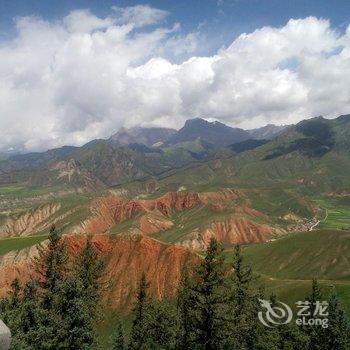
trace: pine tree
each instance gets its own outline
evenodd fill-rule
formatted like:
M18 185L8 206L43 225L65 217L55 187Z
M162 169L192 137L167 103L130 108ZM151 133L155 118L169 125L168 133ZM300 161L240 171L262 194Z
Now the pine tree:
M277 350L285 350L304 349L308 349L309 343L309 337L303 333L295 323L291 322L291 323L285 325L281 325L276 328L278 332L279 339L278 340L278 345Z
M232 287L234 307L234 318L237 323L244 312L246 307L249 302L250 292L250 284L253 278L252 271L251 267L243 263L243 257L241 251L240 245L235 245L234 250L234 254L232 268L233 266L233 276Z
M264 293L262 288L260 288L256 291L250 290L247 294L247 298L244 309L242 310L241 319L243 314L246 326L246 329L239 326L236 330L233 330L233 336L235 337L237 333L242 341L240 345L236 340L234 343L237 349L271 350L281 350L278 346L279 335L277 330L273 328L268 328L262 324L258 318L258 314L262 309L259 299L264 299Z
M328 326L325 330L325 338L324 349L341 350L345 350L350 349L350 326L349 321L345 313L340 304L337 294L333 291L330 296L328 302Z
M155 300L150 303L150 308L149 315L150 313L149 328L149 336L151 340L152 345L157 349L175 349L177 344L177 337L179 333L179 319L176 306L174 303L165 299L160 301Z
M119 321L117 324L116 333L113 342L112 350L126 350L127 348L125 340L124 331L123 327L121 322Z
M231 308L232 312L231 317L231 331L229 341L230 346L236 349L244 349L253 347L256 340L255 333L257 325L257 313L255 316L254 312L257 300L254 297L250 288L250 284L253 278L251 267L244 264L240 246L236 245L234 249L234 253L232 267L233 272L232 274L231 297Z
M6 315L8 308L8 299L4 298L1 298L0 301L0 319L5 320Z
M179 332L177 348L180 349L189 349L193 341L192 327L193 315L192 316L193 305L192 286L187 267L182 270L180 283L177 298L177 307L179 318L180 325L179 328Z
M42 309L39 298L38 291L38 282L34 280L29 280L25 285L23 291L23 297L21 300L20 306L18 309L18 316L19 322L17 326L17 335L14 340L12 346L15 347L35 350L50 349L51 340L50 336L53 332L47 326L43 324L43 320L47 317L47 313Z
M317 350L324 349L325 341L325 329L318 325L307 325L302 328L304 332L309 338L309 350ZM321 289L316 279L313 279L312 281L311 294L305 299L309 304L308 313L309 311L309 316L305 316L306 322L315 317L314 315L316 310L316 302L323 301L324 297Z
M319 284L318 285L318 281L315 279L313 279L312 282L311 292L309 296L305 299L310 303L310 308L309 310L312 315L311 316L312 318L316 308L316 302L318 301L322 301L323 297L323 294Z
M47 313L42 309L38 293L38 283L34 280L30 280L23 286L23 292L16 280L12 285L13 290L8 299L9 304L13 305L8 310L8 324L12 332L12 342L11 349L26 350L42 350L53 349L56 347L52 346L52 333L50 333L50 329L44 322L47 318ZM22 291L20 296L19 293L20 289Z
M77 259L74 270L68 275L67 263L68 257L66 245L54 227L50 231L48 244L39 247L39 255L34 261L34 266L39 277L38 281L29 281L24 287L23 292L18 280L14 280L10 294L1 304L1 317L8 318L10 327L13 333L13 349L28 350L53 350L66 349L77 350L90 349L96 346L95 324L97 319L97 306L99 299L100 281L103 265L97 255L93 246L89 240Z
M91 241L91 237L87 237L86 243L84 247L78 256L75 269L77 277L81 280L83 286L84 294L84 298L89 305L87 306L96 308L99 298L99 294L101 290L101 278L104 267L104 265Z
M96 325L100 319L100 302L101 282L101 278L104 268L104 264L97 252L91 241L91 237L88 237L85 245L78 256L75 263L74 274L81 284L82 288L81 302L84 303L84 308L88 309L90 314L90 321L93 326L91 330L94 341L95 344L97 341Z
M65 242L63 241L61 236L57 231L53 225L49 233L47 246L40 245L38 256L34 260L34 264L35 270L39 276L40 285L43 291L43 308L50 309L54 308L55 298L57 295L61 283L66 275L67 271L68 256Z
M19 306L20 302L21 285L19 280L20 279L16 278L12 281L11 286L11 288L9 302L9 306L12 308L16 308Z
M222 254L222 248L216 240L212 239L209 244L203 262L197 267L195 279L191 292L193 297L193 301L191 313L193 314L192 323L193 342L198 349L204 349L209 350L222 348L227 334L227 323L225 317L227 310L227 290L225 282L225 277L224 258Z
M61 326L63 330L61 341L57 346L57 349L78 350L85 350L93 348L95 341L93 320L90 316L91 311L84 301L84 287L81 281L76 276L68 276L61 285L60 290L60 298L57 306L57 311L60 315L62 320Z
M293 322L286 324L282 324L275 328L267 330L271 333L275 333L276 337L276 342L275 342L277 350L285 350L304 349L308 349L309 340L308 336L304 334L298 326ZM278 306L277 303L277 298L273 293L270 297L271 304L274 306Z
M130 338L129 349L140 350L146 350L151 348L151 342L149 336L149 305L147 295L147 289L149 285L146 280L145 274L142 274L136 297L136 302L135 306L133 310L134 316L134 320L133 320Z
M16 328L16 322L18 318L18 311L21 301L21 297L22 287L18 278L15 278L11 284L11 289L7 297L2 300L0 307L0 316L8 326L12 329Z
M40 288L40 302L41 308L45 314L42 321L41 328L43 336L37 340L36 349L60 349L66 335L64 327L62 327L63 320L58 305L61 299L61 287L68 273L68 256L66 244L57 230L52 225L48 237L48 242L39 246L38 255L33 261L34 268L37 275Z

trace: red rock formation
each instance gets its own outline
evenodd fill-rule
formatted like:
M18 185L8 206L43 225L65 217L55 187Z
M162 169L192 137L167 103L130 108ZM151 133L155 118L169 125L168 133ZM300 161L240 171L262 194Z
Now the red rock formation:
M207 245L209 242L211 237L215 237L219 241L230 245L238 243L243 243L262 242L270 239L274 232L272 228L266 225L256 223L244 217L235 217L237 218L232 218L225 221L216 221L211 224L202 234L203 240Z
M214 238L226 245L231 245L239 243L243 243L264 242L277 234L277 231L273 228L267 225L253 222L245 217L239 216L234 216L226 220L212 222L209 226L202 230L198 229L188 235L181 243L181 245L198 250L204 250L208 245L211 238Z
M232 202L233 201L239 197L244 197L244 195L243 191L237 190L227 189L225 189L220 191L214 192L205 192L199 193L200 200L205 204L212 203Z
M158 216L147 214L149 215L143 215L138 221L138 226L140 230L143 234L149 235L155 233L168 229L173 226L173 222L164 218Z
M104 274L104 284L103 298L105 303L114 308L130 306L134 296L140 277L144 271L150 284L149 291L150 295L158 298L175 296L183 265L191 266L200 260L197 255L183 247L179 246L167 245L143 235L120 235L116 236L100 235L92 236L92 242L100 254L106 261L106 266ZM0 295L5 295L9 288L11 282L16 276L24 283L33 273L31 260L37 253L36 247L32 247L18 252L11 252L0 258ZM65 236L71 257L76 256L85 244L85 236Z
M113 226L131 218L135 218L134 225L132 232L136 232L149 235L168 229L174 225L170 218L174 211L188 210L197 206L209 206L214 211L221 213L227 210L233 210L233 215L229 218L212 222L204 228L195 230L180 244L197 249L204 249L211 237L215 237L220 241L228 245L238 243L259 242L269 240L275 233L275 229L269 226L252 221L246 217L264 217L264 214L250 207L244 191L227 189L217 192L206 192L200 193L184 191L169 192L158 198L152 199L135 199L131 200L118 196L110 195L99 199L95 202L94 209L95 214L86 224L82 233L107 233ZM237 198L243 199L239 205L233 205Z
M118 224L129 218L134 217L138 214L151 215L150 218L154 215L166 218L170 216L172 210L182 210L189 209L201 203L198 193L192 192L169 192L161 197L154 199L139 199L128 200L118 196L109 195L95 201L93 205L93 210L94 216L84 224L84 231L87 233L103 233L109 230L113 225ZM165 224L160 225L160 227L168 228L170 224L166 220L162 220ZM140 220L141 225L145 223L146 217ZM154 230L149 230L150 233L157 232Z
M138 202L132 201L128 201L123 198L118 196L108 195L108 196L100 198L93 203L92 209L94 216L84 223L84 231L87 233L103 233L107 231L114 225L120 223L125 220L130 218L143 210L141 206Z
M34 230L40 231L49 227L53 222L50 218L51 216L60 210L61 206L59 203L50 203L17 215L12 216L7 219L4 224L0 226L0 236L26 236L32 234Z
M263 217L264 215L263 213L259 211L245 205L239 205L235 208L237 213L241 213L246 214L253 217Z
M37 255L37 248L34 246L18 251L12 251L3 256L0 256L0 297L5 296L10 289L10 285L15 278L18 278L22 283L27 281L32 273L31 263L31 259Z

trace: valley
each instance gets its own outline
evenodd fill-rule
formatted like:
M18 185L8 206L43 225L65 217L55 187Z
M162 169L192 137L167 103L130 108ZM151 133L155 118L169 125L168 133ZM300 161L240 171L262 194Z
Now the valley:
M13 0L0 3L0 350L350 350L350 1L279 1L245 0L159 1L73 0L69 1Z
M227 259L231 259L235 244L242 244L244 257L259 278L254 283L263 285L267 294L274 293L284 302L292 303L304 297L313 278L317 278L326 291L330 291L333 285L350 316L350 159L349 152L350 116L342 116L333 120L314 118L286 128L271 129L277 134L268 135L261 141L260 133L255 131L256 139L251 139L248 132L200 120L189 121L179 132L172 130L147 130L143 136L143 129L130 130L124 129L107 140L95 140L84 146L48 151L43 154L15 155L0 162L0 295L5 296L14 277L25 283L33 273L31 261L37 254L37 244L44 243L51 226L55 225L68 245L70 254L74 257L81 250L84 238L91 235L93 244L106 263L106 284L103 295L106 318L111 321L101 323L100 331L103 335L115 323L114 316L117 311L128 317L139 279L144 271L150 283L150 295L155 298L172 298L177 288L183 267L193 265L200 260L212 237L223 245ZM141 139L142 145L134 142ZM220 139L222 131L226 136Z

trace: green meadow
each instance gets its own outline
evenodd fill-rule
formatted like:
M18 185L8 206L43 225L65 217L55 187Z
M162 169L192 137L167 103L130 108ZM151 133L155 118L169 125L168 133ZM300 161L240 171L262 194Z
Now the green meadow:
M271 242L244 246L244 255L246 262L252 266L255 273L260 276L255 283L265 286L266 295L275 294L283 301L292 305L299 300L304 300L310 290L312 278L316 278L322 286L326 294L333 288L335 288L348 314L350 315L350 231L334 230L319 230L315 231L291 234ZM232 251L225 251L229 260L232 255Z
M25 248L32 246L41 242L46 239L47 235L37 235L35 236L21 237L1 238L0 241L0 256L2 256L11 251L24 249Z
M320 207L324 209L324 215L320 222L318 226L319 229L331 229L350 230L350 197L344 197L342 198L326 198L318 199L316 202Z

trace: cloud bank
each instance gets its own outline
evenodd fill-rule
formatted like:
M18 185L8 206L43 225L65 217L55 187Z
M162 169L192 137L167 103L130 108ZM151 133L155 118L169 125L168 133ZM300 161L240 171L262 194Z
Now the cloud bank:
M270 123L292 123L311 116L335 116L350 111L350 26L342 33L337 32L327 20L314 18L292 19L281 28L264 27L238 37L227 47L208 57L195 57L199 42L200 33L182 33L180 25L166 23L167 12L146 6L123 8L114 7L107 18L99 18L86 9L73 11L59 21L49 22L39 18L27 17L16 19L17 34L12 40L0 44L0 152L12 147L29 151L41 150L66 144L80 145L94 138L107 137L120 127L133 125L180 127L186 119L196 117L213 118L232 125L255 127ZM175 65L173 58L191 57Z

